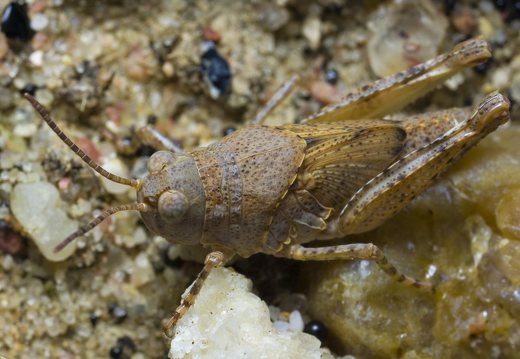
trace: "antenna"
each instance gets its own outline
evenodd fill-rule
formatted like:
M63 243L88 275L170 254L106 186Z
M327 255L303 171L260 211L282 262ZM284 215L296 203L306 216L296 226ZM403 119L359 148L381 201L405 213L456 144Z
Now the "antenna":
M121 211L136 210L142 212L150 211L150 207L144 203L132 203L130 204L125 204L113 207L108 209L103 212L98 216L88 223L82 226L77 230L71 234L55 247L53 251L56 253L60 251L64 248L76 238L83 235L95 227L99 224L105 219L113 214Z
M30 103L40 116L65 144L89 166L94 170L104 177L114 182L133 187L138 189L141 185L141 181L134 179L129 179L118 176L107 171L94 161L60 130L56 123L51 118L49 113L34 97L27 93L24 93L24 96Z

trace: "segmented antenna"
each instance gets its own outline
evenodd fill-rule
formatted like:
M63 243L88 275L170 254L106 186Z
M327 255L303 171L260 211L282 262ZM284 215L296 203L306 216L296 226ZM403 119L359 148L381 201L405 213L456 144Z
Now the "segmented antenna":
M56 253L60 251L64 248L76 238L83 235L95 227L99 224L105 219L117 212L123 211L134 210L138 211L143 212L150 210L150 207L144 203L132 203L130 204L125 204L113 207L106 210L98 216L88 223L82 226L77 230L71 234L55 247L53 251Z
M34 97L27 93L24 93L24 96L30 103L40 116L65 144L89 166L94 170L104 177L114 182L130 186L135 188L139 188L141 184L139 180L123 178L107 171L95 162L63 133L51 118L49 113Z

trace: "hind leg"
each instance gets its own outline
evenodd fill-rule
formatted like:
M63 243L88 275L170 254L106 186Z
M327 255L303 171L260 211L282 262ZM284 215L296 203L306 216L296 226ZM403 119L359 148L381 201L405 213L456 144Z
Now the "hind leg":
M380 118L398 111L408 104L432 90L454 74L466 68L482 63L491 57L491 51L488 43L481 39L471 39L457 45L452 51L440 55L435 58L390 76L361 87L346 95L338 102L325 107L317 113L303 120L302 123L325 122Z

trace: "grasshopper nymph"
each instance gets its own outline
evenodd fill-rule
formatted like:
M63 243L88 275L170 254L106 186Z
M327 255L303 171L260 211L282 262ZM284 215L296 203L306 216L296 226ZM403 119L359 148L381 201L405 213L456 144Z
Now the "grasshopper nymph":
M267 115L289 92L297 82L297 77L292 78L280 88L265 108L261 110L251 125L237 131L208 147L184 153L150 127L140 133L158 149L148 162L148 173L143 179L127 179L111 174L95 163L59 130L45 109L29 94L24 95L58 136L91 167L106 178L136 188L138 202L111 208L73 233L57 247L57 252L115 212L126 210L139 210L148 229L172 242L191 245L200 244L212 250L194 284L164 328L167 334L194 301L211 269L225 264L235 253L245 258L259 252L299 260L374 260L380 268L400 282L428 290L434 289L431 283L420 281L400 273L387 259L378 247L369 243L305 247L306 243L344 237L373 229L394 215L425 189L455 160L484 137L509 119L509 101L500 94L494 93L485 97L475 109L452 109L410 117L386 118L462 69L484 62L491 56L488 44L482 39L473 39L459 44L450 52L354 91L338 103L326 107L300 124L277 126L261 125Z

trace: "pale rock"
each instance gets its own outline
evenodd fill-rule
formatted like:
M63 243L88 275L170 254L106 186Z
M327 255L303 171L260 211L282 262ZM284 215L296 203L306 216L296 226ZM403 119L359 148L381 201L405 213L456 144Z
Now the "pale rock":
M115 157L106 159L102 163L102 167L109 172L122 177L128 178L129 171L127 167L123 161ZM127 192L130 188L129 186L123 185L112 181L106 178L101 177L101 181L103 186L109 193L114 194L122 194Z
M0 59L4 59L7 54L9 50L7 39L3 33L0 33Z
M2 262L2 267L5 271L9 271L13 268L14 262L14 260L12 256L8 254L7 254L3 257Z
M130 233L124 234L116 234L116 242L118 245L122 245L128 248L133 248L137 246L146 242L148 238L146 231L142 227L138 226ZM117 220L117 226L119 227L121 221Z
M53 101L54 101L54 96L51 91L50 91L46 89L42 89L38 91L38 100L42 105L46 107L50 107L51 106Z
M445 36L448 26L448 21L442 12L429 0L414 1L410 0L395 0L391 2L385 2L371 18L368 25L372 33L367 48L370 65L374 73L382 77L390 75L425 61L436 56L438 48Z
M294 332L302 332L304 329L304 322L300 312L297 310L290 312L289 321L289 330L293 331Z
M71 205L70 210L70 214L74 217L79 217L92 212L92 203L82 198L79 198L77 202L77 203Z
M50 261L60 261L64 260L74 253L76 247L76 243L71 243L61 251L57 253L53 252L54 248L64 239L78 228L77 222L69 218L65 210L65 204L60 198L58 190L52 184L45 182L38 182L34 183L25 183L17 184L11 193L10 199L12 212L25 231L33 240L43 255Z
M307 333L289 331L281 332L274 327L270 319L268 305L251 292L252 284L250 280L230 269L224 268L217 268L211 272L195 303L179 322L175 328L169 355L170 359L181 358L275 358L331 358L330 354L320 349L320 341Z
M303 25L302 33L309 43L311 49L315 50L319 47L321 40L321 22L319 18L312 16L307 17Z
M26 138L33 136L36 132L38 127L36 123L24 123L16 124L13 130L14 135L17 136L21 137Z
M33 16L31 20L31 28L36 31L40 31L46 28L49 23L49 20L46 15L42 13L38 13Z
M43 52L39 50L37 51L32 52L29 58L30 61L34 66L39 67L43 65Z
M154 272L151 264L147 257L146 253L140 253L135 259L134 265L132 269L133 273L132 274L132 283L137 287L144 285L153 280L154 276Z

